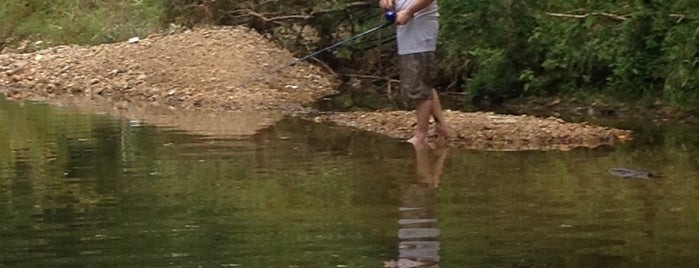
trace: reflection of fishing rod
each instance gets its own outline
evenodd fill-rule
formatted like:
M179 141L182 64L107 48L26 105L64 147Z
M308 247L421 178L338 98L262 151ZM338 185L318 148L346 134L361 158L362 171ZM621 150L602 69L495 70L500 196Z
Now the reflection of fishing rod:
M395 12L391 10L387 10L384 15L387 21L383 24L370 29L366 31L346 39L335 44L322 49L312 53L280 67L274 70L267 73L261 77L256 77L252 79L248 79L235 88L238 88L250 81L260 78L263 78L276 73L284 69L295 65L308 59L316 56L319 54L333 49L360 38L367 35L382 29L393 24L395 22L396 16Z

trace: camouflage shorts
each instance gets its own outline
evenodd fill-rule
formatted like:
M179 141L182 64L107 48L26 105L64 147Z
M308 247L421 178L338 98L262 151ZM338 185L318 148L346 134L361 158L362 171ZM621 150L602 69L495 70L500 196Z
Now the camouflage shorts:
M433 87L432 82L432 75L434 56L434 52L423 52L413 54L399 55L401 94L405 97L411 100L431 100Z

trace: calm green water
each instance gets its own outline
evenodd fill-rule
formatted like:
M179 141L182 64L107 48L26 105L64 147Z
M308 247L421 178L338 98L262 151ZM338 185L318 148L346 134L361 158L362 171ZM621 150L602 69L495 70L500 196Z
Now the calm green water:
M421 258L426 267L699 267L699 127L686 125L634 127L640 135L635 142L611 148L565 152L477 152L447 151L439 180L432 176L429 186L421 175L423 170L439 171L440 155L431 151L428 161L419 161L412 147L378 135L288 118L252 137L214 139L103 116L82 115L40 104L19 104L0 101L0 267L383 267L384 261ZM657 180L636 180L613 177L606 172L611 166L650 170L665 177Z

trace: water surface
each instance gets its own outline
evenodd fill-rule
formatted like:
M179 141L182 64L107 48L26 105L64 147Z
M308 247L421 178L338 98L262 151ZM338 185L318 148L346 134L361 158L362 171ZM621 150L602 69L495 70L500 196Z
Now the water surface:
M699 159L699 128L687 125L627 125L638 133L634 142L610 148L564 152L476 152L472 151L416 152L410 145L379 135L289 117L250 136L220 138L196 135L172 128L159 128L145 123L97 115L87 115L42 104L0 102L0 266L13 267L381 267L389 261L431 267L699 267ZM624 179L611 176L607 171L611 166L648 170L664 177L651 180Z

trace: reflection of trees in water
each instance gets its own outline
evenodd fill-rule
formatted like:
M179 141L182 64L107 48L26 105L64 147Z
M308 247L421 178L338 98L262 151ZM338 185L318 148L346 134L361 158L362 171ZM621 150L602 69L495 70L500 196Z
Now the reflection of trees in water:
M431 161L428 148L415 147L416 159L416 181L403 185L401 191L401 202L400 213L401 217L399 221L400 228L398 234L400 240L398 261L395 267L439 267L439 254L440 244L438 238L440 231L437 225L437 211L438 201L436 193L445 158L447 154L446 148L436 149L436 161Z

